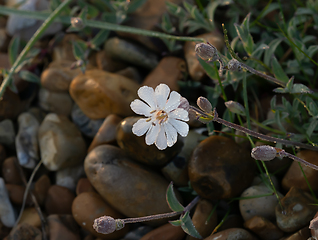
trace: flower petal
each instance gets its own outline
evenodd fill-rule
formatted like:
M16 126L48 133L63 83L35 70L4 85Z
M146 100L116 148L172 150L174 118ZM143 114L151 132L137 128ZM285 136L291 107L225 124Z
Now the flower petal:
M180 104L181 95L178 92L172 91L170 95L169 99L165 106L165 111L168 112L169 112L177 108Z
M150 106L152 110L155 110L156 108L156 102L154 90L152 87L144 86L139 88L137 93L139 97L143 100Z
M170 123L166 123L165 125L164 123L164 127L167 139L167 145L170 147L174 145L176 143L177 139L177 131Z
M159 150L163 150L167 148L167 139L165 133L165 131L163 127L161 127L156 140L155 144Z
M168 96L170 92L170 88L165 84L161 84L157 86L155 90L155 99L156 97L157 106L159 109L163 109L166 103Z
M169 118L168 123L169 123L176 129L179 134L183 137L187 136L188 132L189 132L189 128L188 124L182 121L177 120L172 118Z
M185 121L189 121L188 112L185 110L181 108L177 108L177 109L169 113L168 112L168 117L171 118L177 119Z
M133 125L132 130L132 131L135 135L140 136L144 135L151 126L151 121L147 121L147 118L142 118L144 119L140 119Z
M147 116L147 117L151 116L150 112L152 111L150 107L146 104L140 100L138 99L136 99L132 102L131 102L130 106L133 111L138 114Z
M158 124L154 125L156 126L151 125L151 127L150 127L148 132L147 133L145 139L146 144L148 145L152 145L156 141L158 134L160 130L160 125Z

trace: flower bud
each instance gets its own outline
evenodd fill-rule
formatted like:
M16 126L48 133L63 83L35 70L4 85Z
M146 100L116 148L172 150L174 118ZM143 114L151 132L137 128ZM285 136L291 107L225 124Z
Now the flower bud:
M201 96L201 98L200 96L197 100L197 104L201 110L202 110L207 113L213 112L212 111L212 106L210 102L209 103L208 99L205 98Z
M178 107L179 108L181 108L187 111L189 111L189 103L187 99L183 97L180 98L180 103Z
M264 161L268 161L273 160L276 156L277 152L276 148L273 147L268 145L261 145L263 146L259 146L252 149L251 154L251 155L254 159Z
M310 221L309 229L313 229L318 230L318 217L315 218Z
M82 19L78 17L72 17L71 20L71 26L77 29L83 29L85 27L84 23Z
M225 106L232 112L240 115L245 116L245 109L240 103L233 101L227 101L226 103L225 101Z
M94 228L96 232L104 234L109 234L115 231L116 229L116 222L113 217L107 216L103 216L94 220L93 228Z
M233 71L242 71L242 67L240 62L237 60L233 58L234 59L231 59L228 63L227 68L228 66L228 70Z
M207 61L213 61L217 60L218 56L217 54L217 50L213 45L205 43L200 43L195 45L195 51L200 58Z

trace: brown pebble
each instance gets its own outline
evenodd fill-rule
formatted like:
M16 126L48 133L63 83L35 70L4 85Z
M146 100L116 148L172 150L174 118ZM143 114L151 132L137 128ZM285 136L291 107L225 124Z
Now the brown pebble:
M258 239L254 237L251 233L244 229L240 228L229 228L231 229L224 230L214 234L212 234L208 237L204 239L206 240L254 240Z
M43 204L45 199L47 195L48 189L50 188L51 184L50 180L48 176L44 174L35 182L34 188L34 192L36 196L38 202L41 206Z
M49 239L52 240L80 240L79 229L72 215L60 215L54 214L47 217L47 221L49 226Z
M21 185L13 184L6 184L6 187L8 191L11 202L20 206L22 205L23 201L24 194L25 190L25 187ZM33 203L30 194L29 194L26 201L26 206L31 206Z
M37 228L41 227L41 220L39 215L37 211L33 206L32 208L28 208L24 209L23 213L22 214L21 218L19 222L19 224L27 223L34 227L38 227Z
M15 184L19 185L23 183L19 173L19 170L16 164L19 164L18 161L16 157L10 157L6 159L5 159L2 166L2 175L4 179L5 182L9 184Z
M34 227L27 223L22 223L24 224L19 224L17 227L12 230L7 238L9 240L42 240L42 235L41 231L37 228Z
M49 189L47 195L47 197L45 201L45 207L47 214L71 214L71 209L72 203L75 197L75 196L68 188L56 185L52 185Z
M186 234L185 233L182 229L181 227L177 227L172 225L169 223L166 224L161 226L151 231L142 237L140 240L182 240Z
M87 178L80 178L77 184L76 189L76 195L78 195L84 192L95 192L95 190L91 183L90 182Z

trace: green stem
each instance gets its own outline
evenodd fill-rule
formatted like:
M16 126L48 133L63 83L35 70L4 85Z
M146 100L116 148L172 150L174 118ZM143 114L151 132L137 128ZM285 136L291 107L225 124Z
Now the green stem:
M14 63L5 79L3 81L0 88L0 100L2 97L6 89L10 84L12 79L12 75L16 72L15 71L22 62L26 56L27 54L33 46L50 25L53 23L54 19L58 17L65 7L70 4L72 0L66 0L57 7L48 17L43 23L41 26L32 37L26 45L23 50L20 54L17 59ZM37 14L34 12L32 12L32 14ZM6 8L2 6L1 6L1 8ZM1 10L0 13L2 13Z

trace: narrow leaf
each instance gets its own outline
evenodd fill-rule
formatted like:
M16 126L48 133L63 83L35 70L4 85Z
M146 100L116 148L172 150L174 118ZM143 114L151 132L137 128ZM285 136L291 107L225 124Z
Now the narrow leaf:
M84 57L85 53L86 47L87 49L86 43L81 40L75 40L77 41L73 41L72 44L74 57L78 60L86 58Z
M96 50L99 50L99 46L103 44L107 39L109 35L109 32L111 31L107 30L101 29L91 41L90 44L91 42L91 47Z
M127 13L131 13L135 11L144 4L147 0L132 0L134 1L130 1L128 5Z
M265 51L264 59L264 63L268 66L270 65L270 62L272 57L276 50L276 49L280 44L283 40L283 38L277 38L270 42L268 46L269 46L269 49Z
M25 70L24 70L20 72L19 75L22 79L30 82L36 83L40 85L41 81L39 77L33 73L29 71Z
M173 221L169 221L170 224L177 227L177 226L181 226L182 222L181 220L177 220Z
M166 199L169 206L171 210L176 212L180 212L184 210L184 208L178 200L174 192L173 187L173 183L171 182L168 187L166 194Z
M194 226L194 225L189 215L189 214L188 210L181 218L182 222L181 226L184 231L185 232L191 236L199 239L203 239Z
M9 58L9 59L11 66L12 66L17 58L20 44L20 37L13 37L10 42L8 50Z
M278 80L282 81L287 83L289 80L288 76L287 76L279 63L276 58L277 57L273 57L272 60L272 69L275 76Z
M317 119L313 119L310 124L306 131L306 133L308 136L309 137L311 136L316 127L318 123L318 120Z

